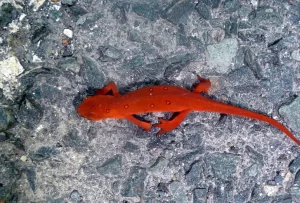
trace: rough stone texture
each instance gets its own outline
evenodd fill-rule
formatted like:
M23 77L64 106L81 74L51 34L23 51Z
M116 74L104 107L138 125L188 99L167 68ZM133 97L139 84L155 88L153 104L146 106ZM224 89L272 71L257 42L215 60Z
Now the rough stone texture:
M121 94L149 85L164 84L176 85L191 89L197 74L210 79L212 87L205 96L264 114L274 118L289 128L299 139L300 91L299 47L300 31L300 1L274 0L270 1L206 0L150 0L98 1L86 0L30 1L0 0L0 202L40 202L61 203L68 202L85 203L102 202L172 202L200 203L209 202L255 202L259 203L274 202L300 202L300 150L288 137L274 127L259 121L214 113L198 112L189 114L178 128L159 137L154 136L158 130L154 128L146 132L124 119L120 120L111 119L96 122L80 117L76 112L76 107L86 96L95 94L95 90L111 81L115 81ZM138 115L143 119L156 123L158 117L172 117L164 113ZM66 29L72 30L73 35L71 40L63 34Z

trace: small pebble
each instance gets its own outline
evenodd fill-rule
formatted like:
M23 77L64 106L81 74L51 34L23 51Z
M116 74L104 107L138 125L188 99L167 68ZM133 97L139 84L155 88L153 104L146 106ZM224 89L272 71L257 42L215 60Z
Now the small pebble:
M69 29L64 29L63 34L69 38L73 38L73 31Z

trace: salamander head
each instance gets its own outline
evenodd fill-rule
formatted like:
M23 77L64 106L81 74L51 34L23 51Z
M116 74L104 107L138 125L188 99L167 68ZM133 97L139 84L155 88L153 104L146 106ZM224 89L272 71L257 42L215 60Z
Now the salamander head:
M110 108L110 104L112 100L115 97L108 95L96 95L94 96L89 96L77 107L77 111L79 115L86 118L90 120L99 120L107 118L119 118L118 113L115 109Z

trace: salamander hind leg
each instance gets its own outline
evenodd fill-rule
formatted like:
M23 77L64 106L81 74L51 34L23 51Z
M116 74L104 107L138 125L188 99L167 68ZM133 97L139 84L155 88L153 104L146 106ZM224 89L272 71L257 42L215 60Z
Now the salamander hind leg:
M96 90L96 95L105 95L109 93L111 90L114 96L118 96L119 94L119 92L117 87L115 83L114 82L110 82L110 83L106 85L101 89Z
M175 117L170 120L167 120L162 118L158 118L160 123L152 125L155 127L161 128L159 132L158 131L157 136L159 136L164 133L168 132L174 129L180 125L181 123L185 118L187 114L191 112L191 110L186 110L179 112L179 114L175 116Z
M202 92L207 93L211 85L211 84L210 80L205 79L201 77L198 75L197 77L200 82L201 83L194 83L193 86L195 89L192 91L195 93L200 93Z
M147 131L149 131L151 128L151 123L144 121L138 119L131 115L131 116L124 117L126 118L126 119L137 125Z

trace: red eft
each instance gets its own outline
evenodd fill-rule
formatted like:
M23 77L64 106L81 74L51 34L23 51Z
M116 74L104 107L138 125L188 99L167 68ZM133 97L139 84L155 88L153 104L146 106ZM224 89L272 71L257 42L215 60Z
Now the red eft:
M170 85L161 85L145 87L128 93L123 95L119 94L116 84L112 82L102 88L97 90L95 96L89 96L78 106L77 110L78 114L90 120L100 120L108 118L126 119L146 130L150 130L151 126L149 122L140 120L132 115L150 112L174 112L179 113L170 120L159 118L160 123L152 125L155 127L161 128L157 135L161 135L174 129L185 119L186 115L193 111L201 111L222 113L254 119L269 123L283 132L296 143L300 146L300 141L284 126L277 121L264 115L244 109L210 99L200 94L202 92L206 93L211 85L210 81L198 76L200 83L193 84L194 88L192 92L184 88ZM112 91L112 95L108 94Z

